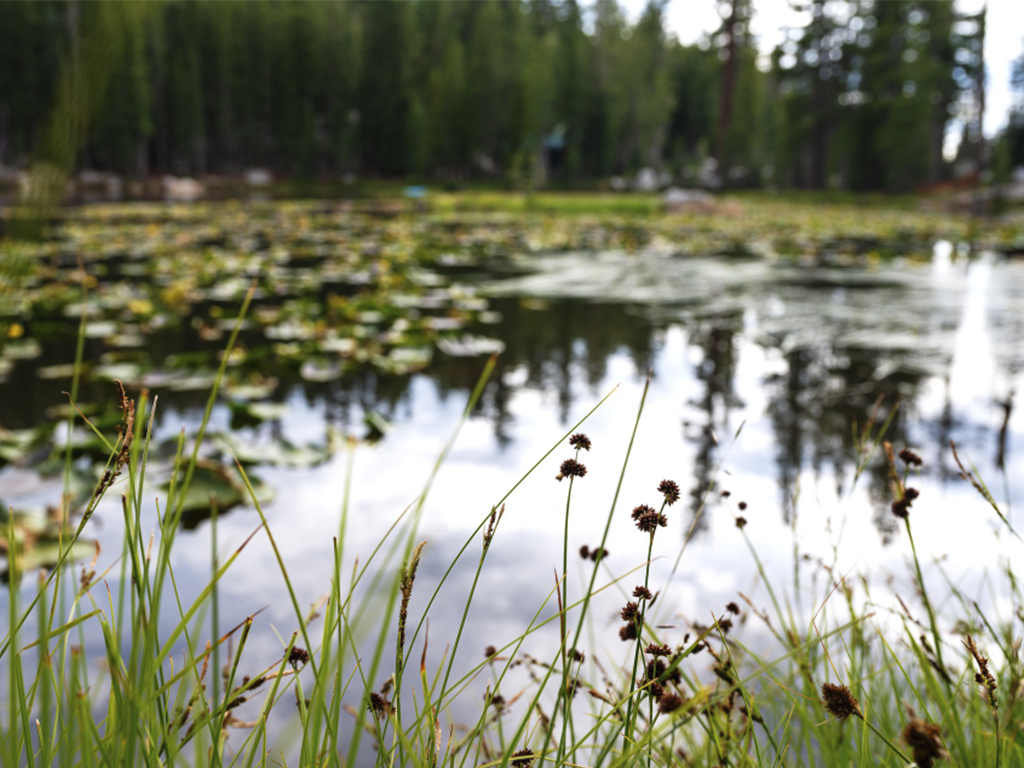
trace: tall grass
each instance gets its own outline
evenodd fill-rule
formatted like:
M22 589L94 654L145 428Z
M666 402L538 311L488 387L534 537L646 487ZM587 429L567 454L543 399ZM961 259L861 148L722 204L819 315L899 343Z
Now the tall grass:
M704 607L707 620L691 622L683 639L669 643L671 578L660 594L651 590L651 561L662 554L681 561L689 538L670 510L680 493L673 481L650 479L659 508L620 499L631 449L644 409L645 390L631 435L602 435L605 447L620 439L621 467L599 547L583 552L590 573L574 591L568 578L574 483L588 481L584 462L592 443L574 424L505 494L483 502L487 510L435 585L417 617L411 599L425 551L418 531L427 494L495 365L492 358L416 498L369 554L347 551L354 444L350 443L331 572L324 574L325 600L304 611L270 523L240 463L260 522L243 544L222 558L217 551L217 514L211 519L210 579L193 594L186 596L175 578L174 555L184 505L222 378L251 294L230 340L197 434L179 440L173 480L152 521L144 519L148 455L157 399L114 391L122 417L105 470L84 513L69 523L57 566L35 574L20 573L13 519L8 518L10 584L7 628L0 650L7 685L0 717L0 764L7 766L265 766L530 766L839 766L1024 765L1024 664L1021 659L1022 598L1015 567L1020 551L990 575L991 588L1016 614L1002 617L980 607L950 581L943 596L930 594L924 571L943 567L914 545L917 455L882 442L887 421L872 416L860 437L866 462L882 444L892 483L894 512L904 524L912 590L891 600L878 596L868 577L838 573L834 564L808 565L795 546L792 589L769 579L738 503L733 516L763 581L756 596ZM522 630L467 666L463 639L509 494L559 449L565 502L562 557L547 598ZM253 670L245 652L254 632L267 632L255 615L226 627L218 589L255 537L266 538L295 622L275 664ZM75 579L69 556L104 496L121 495L123 546L99 575L87 568ZM459 623L431 642L448 646L435 667L427 664L428 621L444 587L465 557L476 560ZM605 557L611 523L619 515L630 515L648 548L647 558L616 575ZM593 615L601 593L621 595L621 624L611 631ZM965 480L974 485L1021 547L1011 522L976 474L957 457ZM522 653L526 640L552 626L558 639L545 659ZM244 702L259 704L256 719L243 724L235 714ZM479 714L456 729L449 719L456 706ZM282 737L276 720L297 719L294 741ZM119 572L113 593L103 576Z

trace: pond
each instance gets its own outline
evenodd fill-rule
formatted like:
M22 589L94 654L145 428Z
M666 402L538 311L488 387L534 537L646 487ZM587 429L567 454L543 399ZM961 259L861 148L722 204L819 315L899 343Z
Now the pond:
M1024 383L1024 264L940 238L941 224L906 237L844 246L824 237L818 250L789 257L756 244L737 252L703 231L704 254L672 226L627 220L523 223L506 217L423 217L319 204L91 208L70 216L51 241L28 255L41 265L18 296L0 296L8 330L0 381L0 500L25 515L60 502L65 441L73 442L75 485L87 494L106 451L86 429L63 430L80 323L85 373L76 402L112 436L113 379L158 396L150 470L150 503L163 491L180 431L194 436L223 350L250 283L258 286L211 420L204 454L209 474L188 514L174 565L178 588L198 590L210 575L209 489L221 499L216 548L231 553L257 529L260 520L239 491L229 457L237 455L260 485L267 521L302 607L313 605L329 586L343 501L347 498L346 569L366 558L422 490L492 352L501 353L479 401L444 460L417 519L416 540L427 541L412 605L414 616L474 530L539 459L541 464L508 496L463 638L464 671L523 631L542 604L553 614L568 483L556 481L561 461L574 455L563 437L581 430L594 442L572 492L570 590L579 592L589 564L575 551L600 545L612 499L618 498L606 542L608 572L620 575L645 563L647 542L628 514L638 503L656 504L658 482L673 478L684 491L655 547L652 581L663 590L662 615L682 633L743 594L759 607L767 600L744 537L749 537L770 577L801 583L795 572L869 574L879 592L908 590L904 533L891 511L891 480L877 435L922 455L915 537L927 563L944 557L946 573L981 596L984 567L995 561L991 510L960 474L949 446L952 439L1010 516L1024 491L1024 421L1014 399ZM246 547L221 589L223 623L229 627L262 609L246 654L271 664L296 626L271 545L258 535ZM481 547L477 536L431 610L430 658L439 660L458 625ZM119 494L109 493L86 532L99 546L97 569L116 585L122 528ZM596 630L614 629L618 593L597 608ZM649 374L650 382L618 497L616 491ZM551 626L531 640L541 653L557 636Z

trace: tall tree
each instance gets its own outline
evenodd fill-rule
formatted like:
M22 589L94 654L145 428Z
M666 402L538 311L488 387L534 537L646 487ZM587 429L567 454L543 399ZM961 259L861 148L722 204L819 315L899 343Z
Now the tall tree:
M362 159L366 170L387 175L400 175L405 171L407 161L408 137L405 129L411 103L409 61L405 52L413 48L415 29L412 23L413 4L402 2L369 2L361 5L363 44L358 113Z
M741 49L752 44L749 26L752 16L751 0L718 0L717 6L719 14L722 19L722 25L716 39L719 45L722 68L715 153L721 170L726 173L729 165L728 150L728 138L732 124Z

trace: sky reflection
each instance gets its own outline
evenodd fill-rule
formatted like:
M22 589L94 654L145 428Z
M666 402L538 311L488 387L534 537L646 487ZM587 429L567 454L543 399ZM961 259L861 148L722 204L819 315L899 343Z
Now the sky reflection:
M521 633L541 606L543 619L557 612L551 595L562 560L561 537L568 483L555 481L560 462L573 454L561 439L610 391L610 398L580 427L594 442L582 459L590 471L573 485L570 527L570 595L580 595L591 564L576 554L581 545L598 546L612 510L602 583L644 564L647 541L628 517L638 503L656 504L659 480L674 478L685 491L655 542L652 583L662 591L658 604L667 642L678 643L694 622L707 623L742 592L760 609L768 602L747 538L775 581L792 584L795 564L807 575L792 595L809 612L829 591L828 575L864 574L880 604L890 592L909 594L907 542L888 508L892 498L880 450L855 482L858 431L881 395L880 419L899 401L886 438L919 451L925 461L913 514L916 544L937 589L945 577L934 564L984 602L982 569L996 564L999 551L991 509L957 473L948 445L953 438L1009 514L1020 501L1024 418L1014 404L1024 360L1024 264L981 260L870 268L793 266L647 256L565 254L518 264L530 273L489 283L502 319L492 331L507 344L479 406L464 426L432 486L414 535L406 527L415 515L406 513L394 535L427 542L411 610L417 621L428 597L467 539L474 538L431 610L428 658L435 666L454 638L482 543L472 532L536 461L558 445L511 494L479 583L456 671L464 674L482 660L485 645L502 646ZM363 412L372 408L394 423L382 441L354 448L348 530L344 533L344 575L361 566L422 488L485 363L480 359L446 359L407 379L369 377L320 385L292 382L277 393L288 409L282 420L243 433L254 443L282 435L297 443L321 439L328 425L359 434ZM257 468L256 472L278 492L264 512L303 609L328 591L346 481L346 453L312 469ZM296 625L267 536L250 540L220 592L227 627L264 608L245 653L251 665L274 662ZM186 596L210 576L211 527L204 523L184 536L175 554L175 575ZM616 644L616 614L625 593L642 580L640 572L603 592L595 604L588 647L603 658ZM259 525L255 511L241 507L220 519L217 536L222 557L238 548ZM0 473L6 503L43 499L60 489L27 481L8 467ZM95 517L105 563L118 548L120 508L112 494ZM198 410L172 398L160 426L161 438L195 426ZM652 380L618 501L611 509L648 371ZM526 640L522 649L543 657L558 638L553 623ZM226 428L230 416L219 409L212 429ZM587 258L599 258L601 268L575 269Z

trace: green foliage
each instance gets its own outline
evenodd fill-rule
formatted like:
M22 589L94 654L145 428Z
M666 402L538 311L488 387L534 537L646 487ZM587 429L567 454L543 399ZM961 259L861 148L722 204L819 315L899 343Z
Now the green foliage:
M968 124L968 145L979 140L977 107L983 69L984 14L964 15L948 0L810 2L807 26L797 29L763 68L749 26L753 7L748 0L722 2L723 27L699 45L685 47L666 33L665 2L652 0L633 22L615 0L600 0L588 8L576 0L333 2L198 3L174 0L162 4L41 1L0 5L0 162L15 166L39 158L69 169L77 164L131 175L233 173L259 165L290 177L311 178L352 172L375 177L433 177L460 184L472 179L507 181L521 188L633 173L643 167L682 173L686 181L706 158L715 157L726 184L755 185L769 179L792 187L905 190L940 181L950 173L941 151L953 116Z

